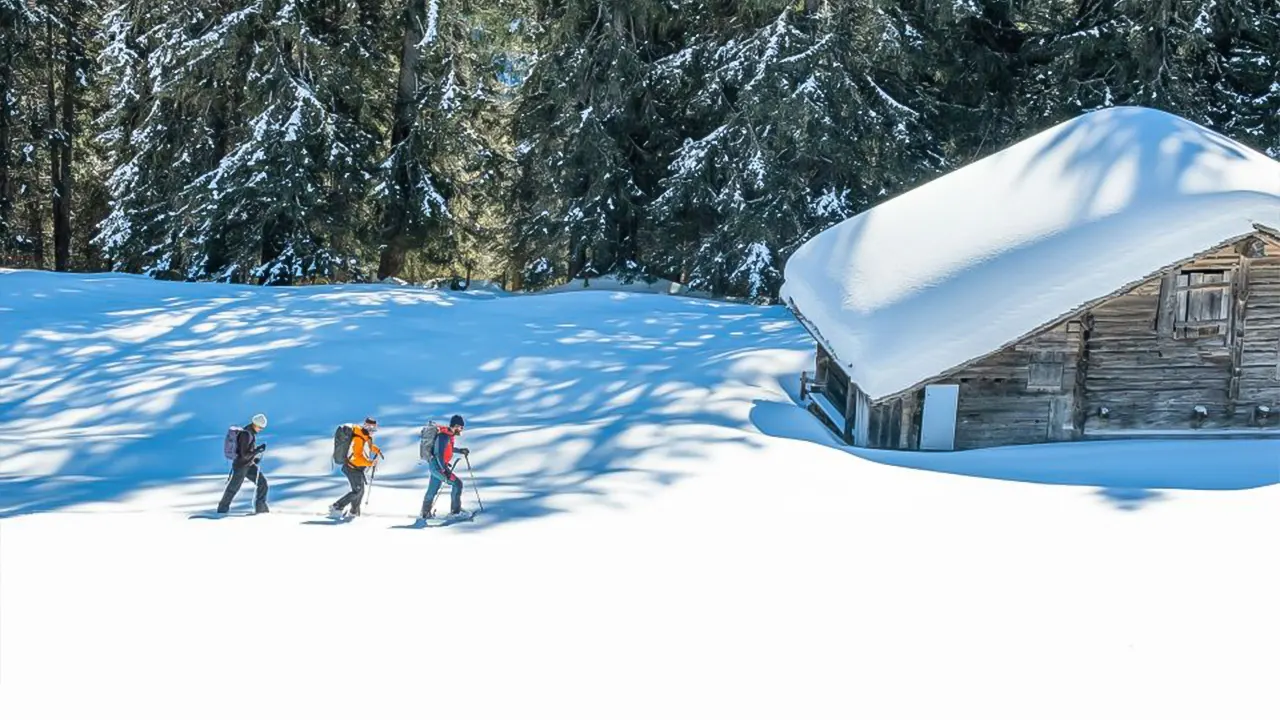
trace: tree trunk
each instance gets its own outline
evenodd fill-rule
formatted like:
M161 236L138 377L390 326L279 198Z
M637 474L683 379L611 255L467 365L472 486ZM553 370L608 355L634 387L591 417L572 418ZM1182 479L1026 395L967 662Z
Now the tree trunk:
M58 132L61 148L58 159L59 167L54 186L55 211L54 232L55 270L63 273L70 270L72 183L72 169L75 132L75 94L78 86L77 67L83 51L77 32L78 8L71 7L65 19L65 51L62 93L61 120Z
M0 55L0 257L6 263L10 262L13 249L13 198L10 163L12 139L11 124L12 115L10 98L16 98L16 94L13 90L13 53L12 49L15 39L6 34L3 43L4 51Z
M384 279L388 277L398 276L403 271L406 255L406 250L401 243L393 243L384 247L381 256L378 271L378 279Z
M28 232L29 240L32 246L32 265L37 269L45 269L43 226L44 210L39 196L30 198L26 204L28 215Z
M47 139L49 153L50 192L52 196L52 209L54 220L55 246L55 270L57 259L57 241L58 219L61 214L61 194L62 186L60 175L62 168L61 158L62 146L59 129L57 124L58 108L55 80L55 46L52 19L46 19L46 47L47 57L45 119L44 132ZM41 247L41 265L43 265L43 247Z
M391 153L409 137L416 119L418 82L417 71L426 9L424 0L407 0L403 15L404 25L391 142ZM378 278L382 279L399 274L403 268L406 254L406 219L412 181L406 166L408 159L401 157L392 169L392 189L389 202L384 211L383 224L385 243L379 263Z

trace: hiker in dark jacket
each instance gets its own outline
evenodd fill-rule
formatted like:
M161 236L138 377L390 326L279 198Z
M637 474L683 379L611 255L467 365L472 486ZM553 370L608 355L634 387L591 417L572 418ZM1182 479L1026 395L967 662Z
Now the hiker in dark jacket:
M262 414L255 414L248 425L240 431L236 438L235 458L232 463L232 471L226 488L216 510L220 515L228 512L232 501L241 488L243 481L247 478L256 485L254 513L269 513L267 502L268 484L266 476L259 469L259 461L266 448L266 444L257 444L257 434L267 426L267 417Z
M424 500L420 517L426 519L433 516L432 506L442 484L449 483L451 492L450 515L457 515L461 513L462 481L452 471L451 463L454 450L455 438L461 435L465 424L461 415L454 415L451 419L448 427L441 427L435 438L429 462L430 480ZM458 453L465 455L469 453L467 448L457 448Z

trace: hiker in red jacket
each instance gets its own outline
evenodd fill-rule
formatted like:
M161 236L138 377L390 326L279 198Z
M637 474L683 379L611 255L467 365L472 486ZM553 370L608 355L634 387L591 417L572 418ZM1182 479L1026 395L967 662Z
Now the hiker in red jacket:
M433 503L442 484L449 483L451 491L450 515L454 516L462 514L461 501L463 486L462 481L452 471L451 464L454 451L455 439L462 434L465 423L461 415L454 415L451 419L448 427L441 427L435 438L429 464L431 478L423 503L420 517L424 520L433 516ZM458 453L465 455L468 453L467 448L457 448Z

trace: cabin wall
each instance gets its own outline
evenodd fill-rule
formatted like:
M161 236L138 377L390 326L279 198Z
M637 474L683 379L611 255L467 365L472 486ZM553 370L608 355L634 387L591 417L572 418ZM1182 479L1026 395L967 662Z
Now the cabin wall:
M1235 422L1263 428L1280 428L1280 336L1280 243L1267 249L1267 257L1249 259L1247 294L1245 298L1245 323L1241 330L1241 342ZM1264 416L1256 410L1261 405L1271 410Z
M1280 395L1280 247L1269 243L1264 257L1246 257L1235 246L1186 264L1119 297L1101 303L1090 311L1082 432L1088 436L1205 430L1246 430L1275 424L1272 418L1258 418L1257 405L1274 406ZM1225 274L1224 298L1223 321L1214 328L1212 319L1198 324L1211 327L1177 328L1175 315L1186 312L1187 302L1177 297L1178 277L1200 272Z
M935 384L958 384L960 388L956 435L956 449L968 449L990 446L1023 444L1074 439L1077 435L1075 423L1077 368L1084 342L1084 327L1077 320L1062 323L1016 345L978 360L958 371L937 380Z

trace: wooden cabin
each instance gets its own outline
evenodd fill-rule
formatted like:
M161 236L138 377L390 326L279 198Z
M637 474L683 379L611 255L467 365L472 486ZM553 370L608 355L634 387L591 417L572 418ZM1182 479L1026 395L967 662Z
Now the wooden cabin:
M1228 164L1243 156L1268 191L1242 196L1232 187L1221 202L1208 198L1142 207L1141 221L1087 226L1085 231L1140 233L1154 217L1167 224L1149 228L1152 238L1117 235L1105 242L1067 226L1057 244L1054 235L1040 236L1033 245L1012 243L1018 264L1000 269L1003 246L985 248L958 272L950 259L946 277L928 275L922 289L866 290L868 310L857 314L859 289L843 285L832 267L840 261L875 263L874 234L856 226L828 231L824 250L788 269L784 297L817 341L816 366L801 379L803 401L847 443L866 447L911 450L945 450L1086 439L1164 436L1222 437L1280 434L1280 164L1245 149L1229 146ZM1188 125L1218 149L1226 139L1161 112L1158 125L1185 134ZM911 236L911 228L895 228L892 215L875 220L875 229ZM992 285L1008 287L1008 305L993 302ZM865 283L879 276L855 266L849 272ZM1231 236L1205 236L1219 227L1240 230ZM982 333L985 346L969 343L964 333ZM1088 251L1114 246L1121 259ZM1275 171L1275 194L1269 197L1268 172ZM938 313L938 327L928 328L928 311ZM880 260L889 265L913 262L910 257ZM1053 135L1045 142L1058 149L1063 139ZM914 292L928 300L917 309ZM979 317L975 325L954 318ZM1063 242L1081 253L1063 252Z
M1012 342L1006 347L878 401L871 403L824 347L819 344L815 371L802 380L802 391L814 411L850 444L895 449L957 449L1106 437L1280 433L1280 232L1259 226L1256 233L1208 251L1186 263L1155 273L1066 319ZM934 438L924 429L926 410L940 407L947 417L930 420ZM867 418L857 423L859 407Z

